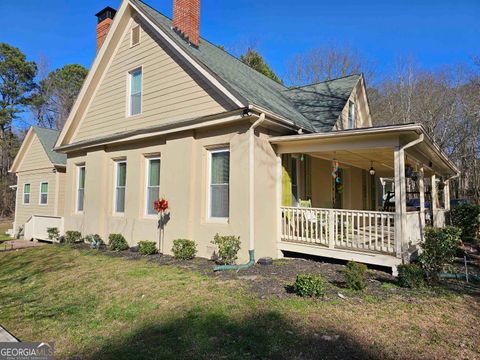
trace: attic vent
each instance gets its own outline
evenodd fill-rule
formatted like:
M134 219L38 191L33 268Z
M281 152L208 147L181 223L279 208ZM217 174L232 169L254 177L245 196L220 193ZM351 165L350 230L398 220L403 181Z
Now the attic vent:
M131 46L134 46L140 43L140 26L138 25L134 27L133 27L131 31Z

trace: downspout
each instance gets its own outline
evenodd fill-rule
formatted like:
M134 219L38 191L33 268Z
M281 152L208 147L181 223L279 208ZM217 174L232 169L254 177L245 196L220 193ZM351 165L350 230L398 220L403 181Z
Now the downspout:
M261 113L259 117L251 126L249 130L249 169L249 252L249 260L246 264L238 265L220 265L214 267L214 271L235 270L247 269L255 264L254 247L255 216L254 211L254 198L255 166L254 162L255 158L254 154L255 146L255 130L265 119L265 113Z

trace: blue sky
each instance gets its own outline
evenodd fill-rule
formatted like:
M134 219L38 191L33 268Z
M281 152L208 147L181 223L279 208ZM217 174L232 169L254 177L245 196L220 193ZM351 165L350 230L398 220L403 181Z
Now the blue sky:
M347 0L340 1L308 0L299 1L285 0L202 0L201 34L214 43L225 45L227 49L244 47L253 42L280 76L285 76L288 58L311 48L328 44L348 44L376 63L378 72L382 74L392 70L395 57L403 55L413 55L421 66L428 68L437 68L443 65L466 61L474 54L480 55L480 0L365 0L361 1ZM31 59L37 60L41 53L48 59L52 69L68 63L79 63L87 67L91 65L95 52L95 40L96 12L106 5L118 8L120 0L14 0L2 0L0 7L0 41L9 43L18 47ZM171 16L172 0L149 0L149 4L167 15Z

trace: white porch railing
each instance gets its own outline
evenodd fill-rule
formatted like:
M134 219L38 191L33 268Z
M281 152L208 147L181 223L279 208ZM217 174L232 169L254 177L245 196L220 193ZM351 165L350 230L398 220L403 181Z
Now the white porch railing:
M24 239L29 240L33 239L40 240L49 240L48 236L47 229L55 227L59 230L60 234L64 234L64 221L63 217L49 216L36 215L32 215L29 219L25 224L24 231Z
M395 254L395 214L386 212L311 208L281 207L282 220L281 241L298 242L328 246L330 248L342 248Z

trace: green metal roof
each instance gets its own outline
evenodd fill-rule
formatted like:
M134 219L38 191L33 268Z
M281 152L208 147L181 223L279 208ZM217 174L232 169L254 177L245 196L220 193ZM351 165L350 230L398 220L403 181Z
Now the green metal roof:
M341 83L335 87L336 80L329 81L327 85L323 87L318 84L307 87L300 91L296 88L291 90L287 87L274 81L253 69L217 46L202 38L198 47L191 46L178 35L172 28L172 21L167 17L140 0L129 0L146 16L180 45L189 54L205 67L235 94L250 105L256 105L291 120L297 126L312 132L330 131L338 118L338 109L344 98L343 93L349 90L345 87L351 84L350 93L355 85L353 81L337 80ZM316 99L323 102L317 106L314 101L316 96L306 95L317 90L321 91ZM328 87L339 89L332 92L333 99L328 97ZM314 115L314 109L318 107L319 113ZM355 75L357 80L360 75Z
M67 158L66 154L60 153L53 150L54 147L60 133L60 131L52 129L44 128L37 126L32 127L40 141L52 164L61 165L66 165Z

